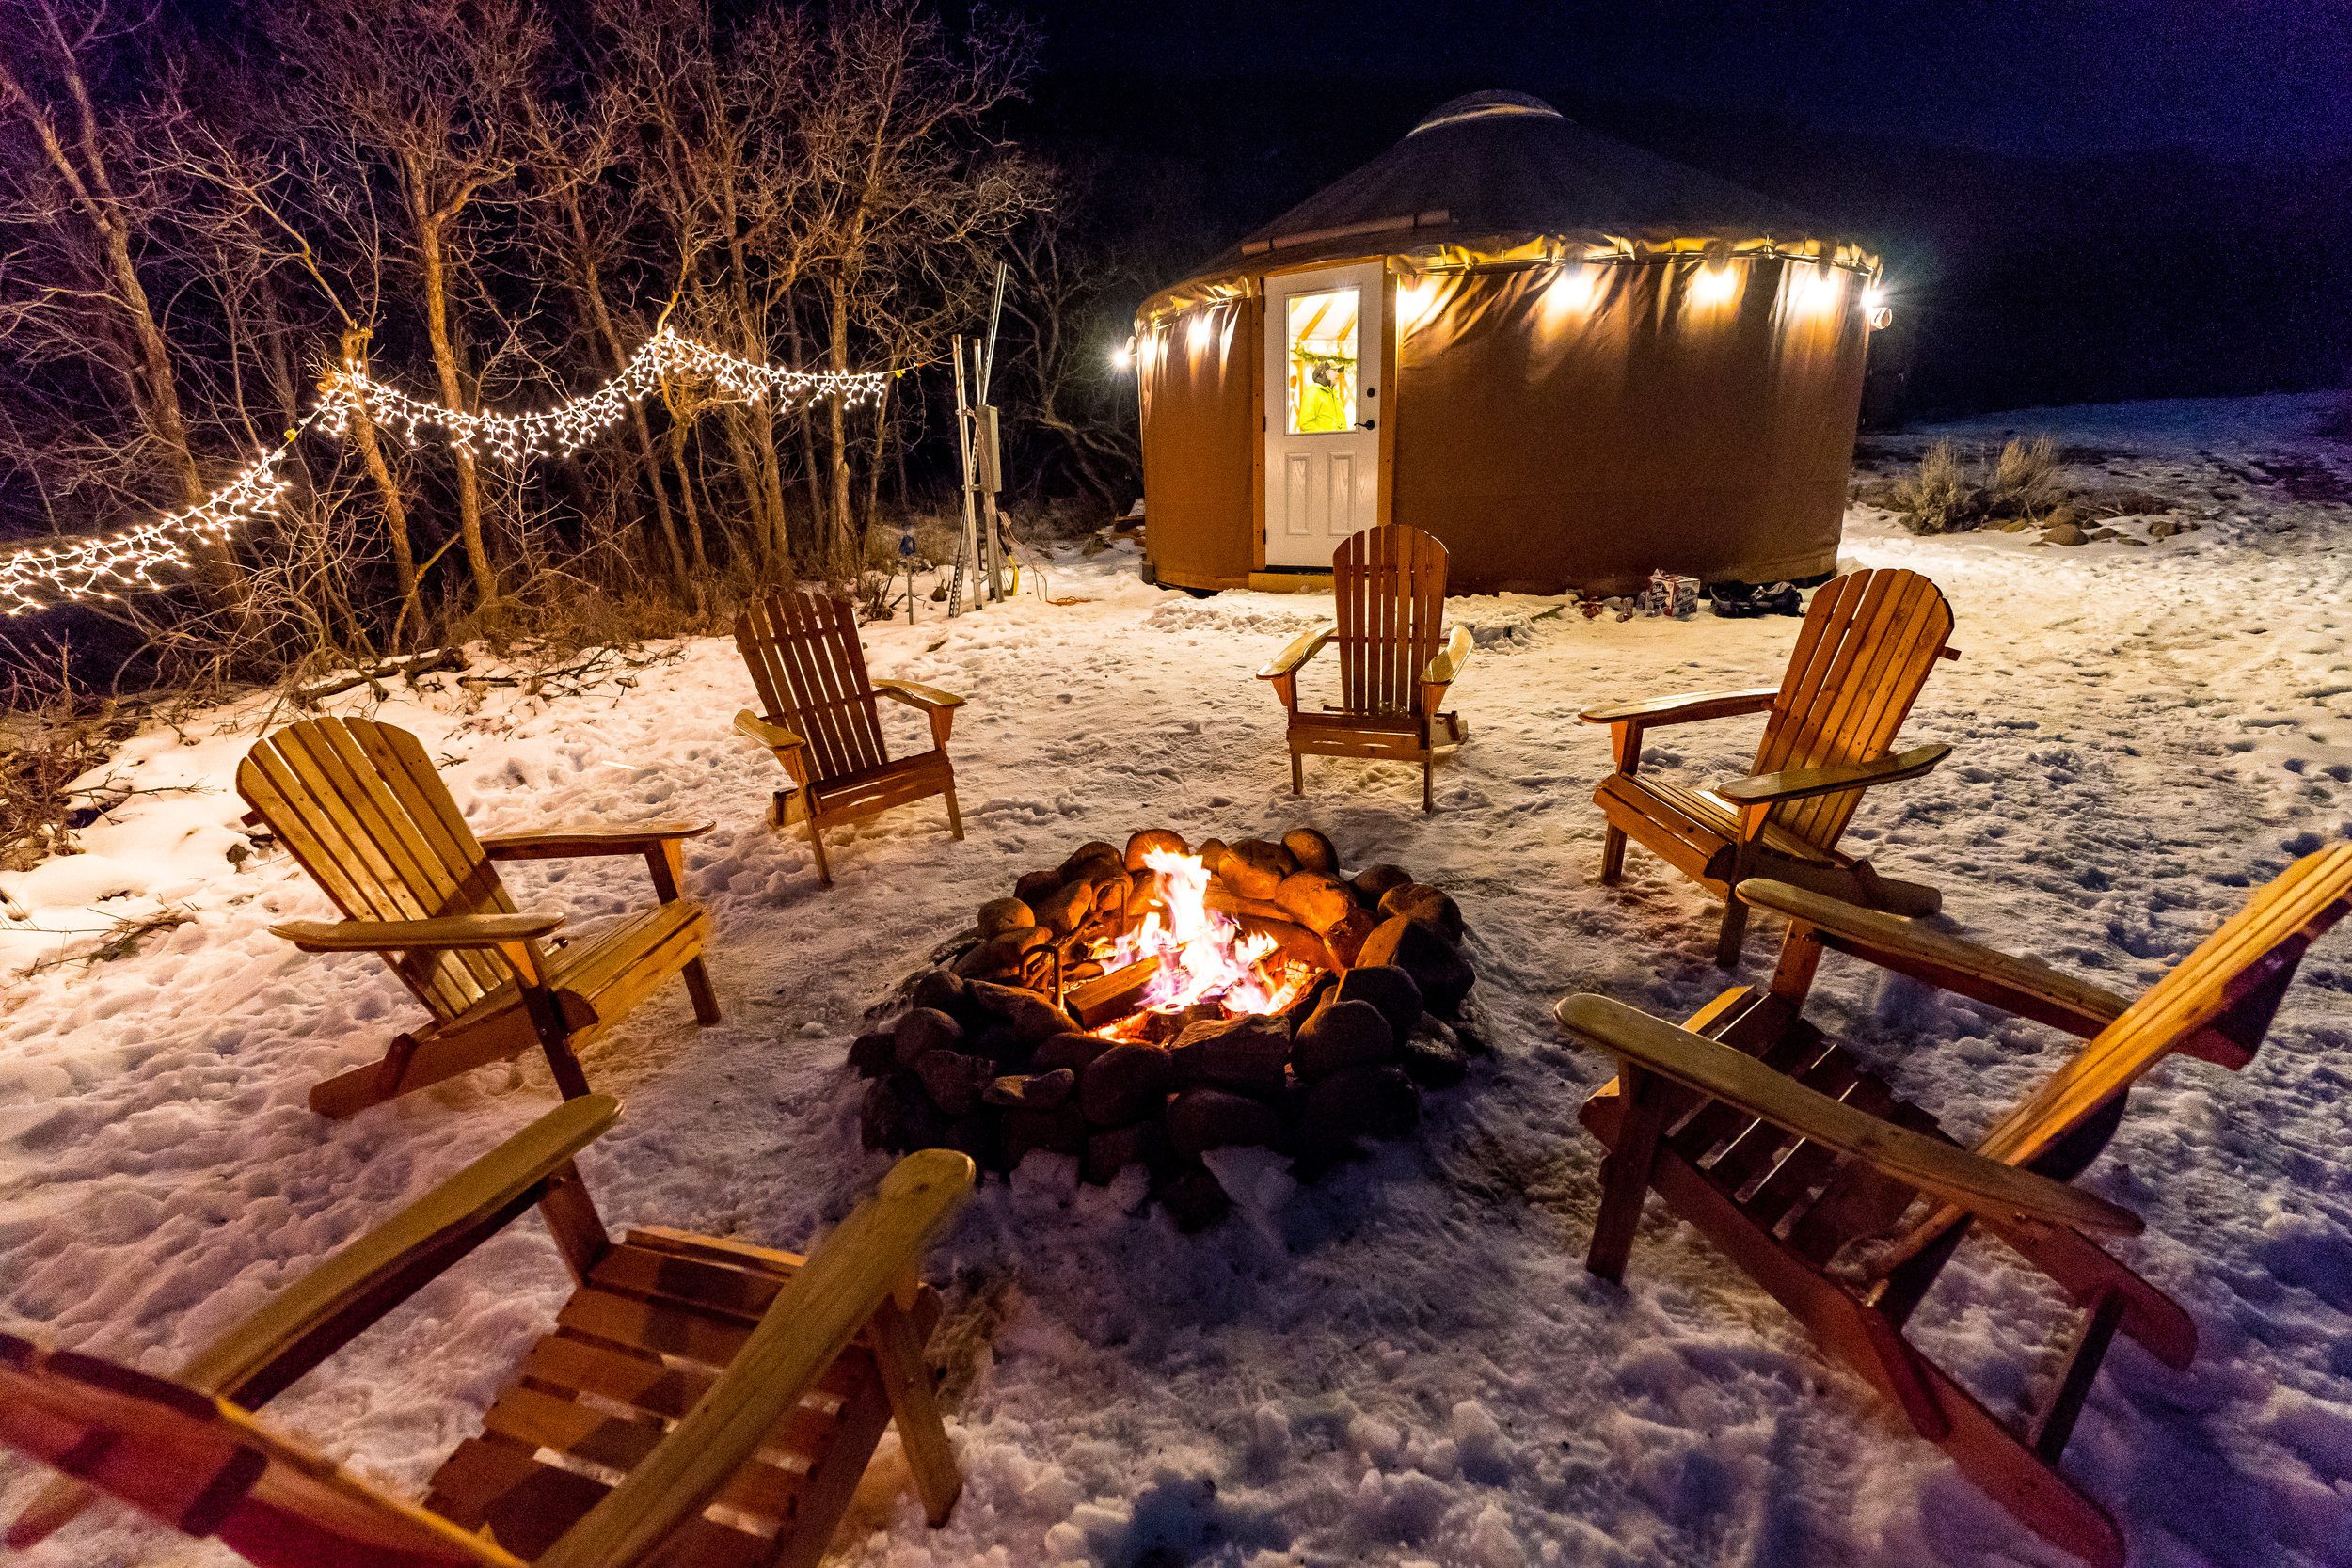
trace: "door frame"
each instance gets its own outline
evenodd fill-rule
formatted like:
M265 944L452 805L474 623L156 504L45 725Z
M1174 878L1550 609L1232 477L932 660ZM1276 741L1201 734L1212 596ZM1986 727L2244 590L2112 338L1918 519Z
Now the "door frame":
M1253 329L1250 377L1253 434L1251 466L1251 587L1285 589L1308 583L1327 584L1329 572L1287 567L1269 570L1267 563L1268 529L1266 457L1270 399L1266 379L1267 303L1274 279L1353 266L1379 266L1382 326L1378 346L1380 402L1387 405L1377 417L1374 527L1392 522L1394 444L1398 401L1397 378L1399 330L1396 305L1398 272L1384 256L1324 259L1263 271L1247 301L1245 323Z

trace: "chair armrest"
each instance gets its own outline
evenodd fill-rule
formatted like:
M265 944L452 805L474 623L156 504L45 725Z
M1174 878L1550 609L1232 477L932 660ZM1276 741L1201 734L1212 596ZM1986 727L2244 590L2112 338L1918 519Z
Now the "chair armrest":
M2015 956L1931 929L1910 920L1867 909L1776 880L1757 879L1741 881L1736 891L1742 901L1805 924L1821 943L1872 963L2085 1037L2093 1037L2127 1008L2127 1000L2032 958Z
M565 917L552 913L498 913L470 914L402 921L293 922L271 927L271 931L307 952L388 951L416 949L472 950L501 948L550 935L564 925Z
M739 710L734 721L737 729L764 745L778 751L794 750L805 747L805 740L790 730L761 718L749 709Z
M876 693L925 709L946 709L963 705L968 699L919 683L895 679L887 679L874 682Z
M2035 1220L2076 1229L2137 1235L2143 1227L2139 1216L2090 1194L2015 1166L2004 1164L1885 1121L1801 1085L1778 1070L1732 1047L1665 1022L1625 1005L1587 993L1565 998L1554 1012L1562 1027L1626 1062L1741 1110L1810 1141L1864 1161L1878 1170L1948 1203L2003 1224Z
M1257 679L1271 680L1293 674L1320 652L1336 634L1336 626L1329 626L1304 633L1286 647L1257 673Z
M679 1522L699 1513L896 1291L914 1273L929 1244L968 1196L976 1169L967 1156L943 1149L926 1149L902 1158L869 1196L820 1243L772 1302L756 1328L718 1381L628 1476L536 1560L533 1568L617 1568L644 1561Z
M432 1281L537 1201L547 1182L617 1119L619 1101L601 1094L568 1100L386 1221L344 1245L209 1343L173 1375L178 1383L249 1409L259 1407ZM39 1492L9 1531L12 1545L26 1548L76 1517L97 1495L83 1482L60 1477Z
M1686 692L1601 705L1584 710L1579 717L1585 722L1614 724L1631 721L1649 728L1768 711L1780 691L1778 687L1712 692Z
M1715 793L1737 807L1791 801L1847 789L1906 780L1927 774L1952 752L1951 746L1933 742L1873 761L1808 768L1790 768L1744 778L1717 787Z
M493 861L520 861L657 852L664 844L705 834L714 830L712 821L695 822L658 822L618 827L582 826L495 835L480 840L486 857Z
M1474 641L1468 627L1456 625L1452 630L1447 644L1430 662L1421 677L1423 683L1438 686L1449 685L1456 678L1473 651Z

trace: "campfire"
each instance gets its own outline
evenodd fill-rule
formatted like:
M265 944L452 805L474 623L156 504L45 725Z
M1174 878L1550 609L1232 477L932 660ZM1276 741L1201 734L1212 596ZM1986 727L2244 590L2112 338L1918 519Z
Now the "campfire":
M1205 1156L1223 1147L1262 1145L1295 1156L1306 1175L1344 1155L1359 1138L1402 1135L1418 1123L1422 1090L1458 1083L1467 1070L1463 1012L1473 978L1454 900L1389 863L1343 874L1330 840L1304 827L1279 840L1205 841L1196 847L1167 829L1137 832L1122 849L1094 842L979 908L974 927L905 985L891 1026L859 1037L850 1058L869 1080L862 1120L867 1145L896 1150L935 1145L963 1149L988 1169L1008 1170L1034 1149L1079 1158L1086 1179L1107 1183L1135 1167L1184 1225L1212 1223L1227 1202Z
M1248 933L1228 912L1208 906L1212 874L1200 857L1170 848L1151 848L1140 857L1152 880L1132 905L1140 915L1120 935L1088 944L1076 967L1081 985L1064 1001L1079 1022L1111 1038L1160 1039L1171 1036L1195 1010L1213 1006L1227 1016L1275 1013L1296 999L1328 967L1285 954L1275 936Z

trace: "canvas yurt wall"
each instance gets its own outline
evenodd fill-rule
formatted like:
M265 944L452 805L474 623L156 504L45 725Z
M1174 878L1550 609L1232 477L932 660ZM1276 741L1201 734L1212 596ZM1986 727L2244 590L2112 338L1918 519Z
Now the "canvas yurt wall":
M1801 578L1834 569L1867 353L1876 260L1761 197L1579 128L1535 101L1491 93L1440 106L1396 150L1262 230L1197 277L1155 295L1138 315L1136 339L1150 558L1161 582L1205 589L1243 586L1328 547L1283 548L1280 520L1298 513L1301 462L1285 456L1323 439L1311 429L1284 448L1282 420L1299 420L1300 366L1327 382L1329 352L1283 355L1282 335L1295 278L1358 277L1380 298L1363 302L1365 336L1342 372L1359 457L1344 483L1317 471L1312 483L1354 498L1353 523L1408 521L1447 541L1457 591L1627 591L1661 567L1709 580Z

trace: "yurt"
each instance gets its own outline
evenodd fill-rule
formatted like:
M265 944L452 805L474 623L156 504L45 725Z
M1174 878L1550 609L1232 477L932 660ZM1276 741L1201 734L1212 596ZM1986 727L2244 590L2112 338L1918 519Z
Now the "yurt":
M1447 542L1454 592L1628 592L1659 568L1709 581L1803 579L1835 568L1870 327L1883 321L1875 257L1769 198L1586 130L1532 96L1487 91L1440 104L1391 150L1292 210L1139 309L1133 356L1139 389L1149 563L1158 582L1199 590L1312 583L1347 533L1383 522L1410 522Z

